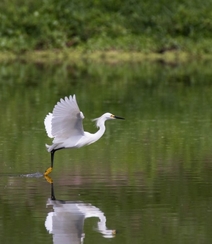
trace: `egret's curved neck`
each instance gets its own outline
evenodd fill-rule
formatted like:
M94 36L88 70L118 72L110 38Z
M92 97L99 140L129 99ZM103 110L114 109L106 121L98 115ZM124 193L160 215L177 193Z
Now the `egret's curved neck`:
M99 127L99 130L95 133L94 134L96 141L98 140L102 137L104 133L106 128L104 123L105 121L102 123L101 124Z
M91 144L95 142L100 139L103 135L105 131L106 127L105 129L105 119L100 117L97 122L97 127L100 129L95 133L93 134L86 132L87 139L86 144L83 145L90 144Z

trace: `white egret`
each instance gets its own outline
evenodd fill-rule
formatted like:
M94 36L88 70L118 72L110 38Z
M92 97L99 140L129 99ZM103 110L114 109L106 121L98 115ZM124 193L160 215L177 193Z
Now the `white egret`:
M112 229L108 229L106 223L107 219L103 211L93 205L92 204L80 201L71 201L59 200L55 198L54 191L54 187L52 182L51 187L51 197L47 201L47 207L50 206L52 207L52 211L49 212L46 218L45 226L49 233L53 235L53 244L78 244L83 243L85 236L83 229L87 218L98 218L97 227L95 230L102 234L103 238L114 238L116 234L116 230Z
M54 138L52 145L46 145L47 149L51 154L51 166L45 171L44 175L48 175L52 171L53 167L54 155L55 151L62 149L71 148L79 148L93 143L101 138L105 131L105 121L115 119L125 119L114 115L110 113L105 113L100 117L93 120L96 121L96 126L100 129L96 133L92 134L84 131L82 121L84 119L84 115L80 110L77 103L75 95L71 96L61 99L55 106L52 113L50 113L46 116L44 121L45 127L47 134L50 138Z

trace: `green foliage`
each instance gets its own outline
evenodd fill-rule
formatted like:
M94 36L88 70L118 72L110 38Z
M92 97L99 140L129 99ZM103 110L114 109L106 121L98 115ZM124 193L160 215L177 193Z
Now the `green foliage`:
M90 0L42 0L34 1L12 0L9 2L5 0L0 2L0 50L22 51L32 49L62 48L76 46L82 46L86 49L94 50L97 49L120 49L142 51L155 51L162 52L168 49L174 49L193 50L196 45L202 51L207 53L212 51L208 44L211 40L212 26L212 0L202 2L198 0L187 1L183 0L172 1L164 0L160 1L150 0L110 1Z

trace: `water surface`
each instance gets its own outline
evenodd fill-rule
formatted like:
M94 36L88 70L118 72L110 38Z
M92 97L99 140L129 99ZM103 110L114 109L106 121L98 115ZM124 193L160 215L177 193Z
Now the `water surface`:
M197 65L131 64L98 65L88 64L80 67L67 64L48 65L16 63L12 64L2 64L0 71L0 112L1 116L0 153L1 170L0 175L0 243L46 243L157 243L210 243L212 239L211 229L212 209L211 205L212 195L212 169L211 165L212 131L211 125L212 113L212 92L210 64ZM70 94L76 94L79 105L85 116L84 129L94 133L96 129L92 120L107 111L126 118L125 121L107 121L105 135L96 143L84 148L73 150L62 150L55 153L55 165L51 177L54 183L48 183L42 174L50 164L50 157L45 148L45 143L51 143L44 130L43 119L59 99Z

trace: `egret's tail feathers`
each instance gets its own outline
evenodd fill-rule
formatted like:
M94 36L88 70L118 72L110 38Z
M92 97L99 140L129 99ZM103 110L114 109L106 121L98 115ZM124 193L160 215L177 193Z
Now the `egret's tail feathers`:
M47 144L45 144L46 147L48 152L50 152L50 150L49 150L51 146Z
M53 144L51 145L45 144L46 147L48 152L51 152L52 150L60 148L58 145L60 144Z

